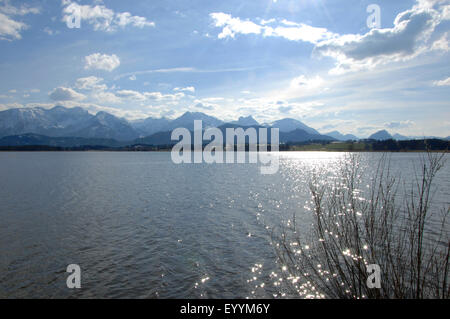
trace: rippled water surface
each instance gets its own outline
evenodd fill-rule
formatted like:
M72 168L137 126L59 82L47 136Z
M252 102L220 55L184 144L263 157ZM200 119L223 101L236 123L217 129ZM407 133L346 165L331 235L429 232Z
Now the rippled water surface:
M239 298L251 297L270 298L280 295L270 274L279 271L270 237L272 227L277 227L296 213L305 232L309 230L309 213L304 207L309 198L308 182L313 170L335 171L343 153L281 153L280 170L276 175L261 175L257 164L222 165L176 165L171 162L170 153L110 153L96 152L62 153L0 153L0 298L45 298L93 297L106 298ZM391 160L392 170L410 181L420 161L420 153L392 154ZM449 205L450 170L448 163L437 181L438 187L435 203ZM66 267L70 264L79 264L82 270L82 289L74 291L66 288ZM361 154L370 175L380 154Z

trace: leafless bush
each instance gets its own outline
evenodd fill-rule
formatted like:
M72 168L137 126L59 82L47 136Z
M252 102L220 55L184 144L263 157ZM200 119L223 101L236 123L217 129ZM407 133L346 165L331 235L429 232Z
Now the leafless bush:
M413 185L403 184L400 178L392 175L389 168L389 159L386 154L379 163L375 175L371 178L370 187L361 194L361 182L369 178L360 164L360 155L351 155L343 161L337 179L328 184L325 176L314 176L309 184L312 197L313 227L310 235L304 238L294 216L293 220L274 237L277 255L283 268L282 272L285 286L291 297L311 295L315 297L332 298L450 298L449 273L449 261L450 249L449 226L446 220L450 207L438 211L432 204L433 194L433 180L445 163L445 154L427 153L423 158ZM381 289L368 288L367 281L369 274L366 267L371 264L378 264L381 270ZM432 216L440 212L441 216ZM441 222L436 226L436 219Z

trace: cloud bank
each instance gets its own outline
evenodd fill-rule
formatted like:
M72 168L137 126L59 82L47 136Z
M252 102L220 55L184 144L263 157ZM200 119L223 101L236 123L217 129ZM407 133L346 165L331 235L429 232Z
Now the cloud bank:
M117 13L103 5L97 5L93 6L89 5L81 5L70 0L62 0L63 10L63 16L62 21L66 23L71 22L74 16L79 16L81 23L85 22L93 26L94 30L99 31L112 32L116 31L120 28L124 28L128 26L139 28L150 27L154 27L155 23L146 19L145 17L135 16L128 12L121 12Z
M40 9L35 7L31 7L23 4L19 7L11 5L9 0L0 0L0 40L5 40L9 41L16 40L20 40L22 37L21 32L29 28L29 26L23 22L16 20L16 16L22 16L30 14L40 14Z
M267 37L279 37L291 41L305 42L314 45L313 53L314 57L329 57L335 59L335 66L329 73L338 74L365 69L371 69L380 64L411 59L425 52L436 50L449 51L449 46L447 33L441 34L439 39L435 41L430 41L438 26L445 21L450 19L450 7L447 0L418 0L412 8L398 14L392 28L373 29L364 34L339 34L332 32L325 28L311 26L304 23L297 23L292 21L271 19L259 23L234 17L229 14L218 12L210 14L214 26L221 29L218 39L235 38L237 34L247 35L252 34Z
M94 69L108 71L110 72L120 66L120 60L118 56L114 54L110 55L98 53L95 53L85 57L85 69L89 70L90 69Z

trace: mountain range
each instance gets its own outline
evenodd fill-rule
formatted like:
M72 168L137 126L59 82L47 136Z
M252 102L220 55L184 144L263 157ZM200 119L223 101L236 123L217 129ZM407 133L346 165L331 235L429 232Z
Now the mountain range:
M13 143L12 137L18 137L14 139L19 143L27 143L34 142L40 145L45 140L53 145L60 145L66 142L70 144L87 143L88 138L99 145L108 144L113 140L120 142L146 142L154 144L170 144L170 133L176 128L183 127L193 132L195 120L202 120L204 129L211 127L224 127L229 124L238 127L263 127L252 117L242 117L237 121L227 123L214 117L198 112L187 112L178 118L172 120L165 118L150 118L133 121L128 121L105 112L100 112L94 115L80 107L68 108L58 106L51 109L38 108L31 108L11 109L0 112L0 136L3 145ZM285 135L285 139L290 139L294 142L313 140L333 140L333 138L322 135L317 131L301 122L293 119L285 119L272 123L270 127L279 128L281 133L290 133ZM100 139L109 141L104 141L100 144ZM50 141L44 137L52 138Z
M335 138L336 140L343 141L347 141L351 140L353 141L355 140L359 140L359 138L354 135L350 134L348 134L344 135L337 131L331 131L333 132L325 133L325 135Z
M415 140L432 139L450 140L449 137L444 138L440 137L432 136L405 136L397 133L392 135L387 131L385 130L381 130L371 135L368 139L382 141L390 140L391 139L399 141Z
M120 141L136 139L139 135L129 122L124 119L118 118L106 112L99 112L95 115L90 114L89 112L79 107L71 108L66 108L61 106L57 106L49 110L42 108L31 108L11 109L0 112L0 137L31 133L43 135L51 137L71 137L94 138L115 139Z
M187 112L178 118L172 120L165 118L149 118L141 120L128 121L105 112L99 112L94 115L81 107L67 108L59 105L51 109L37 108L27 108L11 109L0 112L0 146L38 145L63 146L69 147L86 145L107 146L114 146L138 144L163 145L174 143L170 140L171 131L182 126L193 132L194 120L202 120L203 128L216 127L224 131L228 127L252 127L256 128L265 127L278 128L280 132L280 142L334 141L359 140L355 135L344 135L337 131L322 134L298 120L287 118L268 124L260 124L251 116L238 118L239 120L228 123L214 117L198 112ZM392 139L405 140L410 138L396 134L392 136L386 131L380 131L371 136L371 139L379 140Z

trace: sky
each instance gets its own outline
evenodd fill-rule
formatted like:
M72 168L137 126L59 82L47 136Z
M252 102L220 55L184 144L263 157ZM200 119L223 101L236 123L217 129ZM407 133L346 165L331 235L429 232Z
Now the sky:
M202 112L227 121L250 115L263 124L284 118L295 118L324 133L336 130L365 137L383 128L393 133L420 136L450 136L450 0L255 0L249 1L221 0L103 0L76 1L72 0L0 0L0 110L22 107L80 106L93 113L104 111L131 120L153 117L175 118L186 112Z

